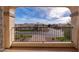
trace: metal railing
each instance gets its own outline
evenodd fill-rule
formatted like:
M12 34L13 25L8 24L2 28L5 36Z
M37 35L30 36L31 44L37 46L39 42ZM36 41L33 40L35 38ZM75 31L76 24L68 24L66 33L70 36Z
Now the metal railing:
M15 41L20 42L67 42L72 40L71 36L72 38L72 28L74 27L70 26L41 26L29 27L31 26L27 27L29 26L25 27L19 27L21 26L17 27L15 25L14 29L15 27Z

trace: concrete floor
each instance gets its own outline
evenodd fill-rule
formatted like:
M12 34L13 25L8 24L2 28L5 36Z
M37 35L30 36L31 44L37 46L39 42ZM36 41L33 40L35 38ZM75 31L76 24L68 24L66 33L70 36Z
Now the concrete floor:
M8 49L5 49L4 52L77 52L77 49L73 48L12 48Z

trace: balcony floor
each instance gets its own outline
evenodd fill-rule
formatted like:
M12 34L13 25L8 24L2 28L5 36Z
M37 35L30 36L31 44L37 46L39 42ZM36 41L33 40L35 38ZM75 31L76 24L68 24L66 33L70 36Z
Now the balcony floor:
M77 52L77 49L73 48L22 48L18 47L20 48L15 48L5 49L4 52Z

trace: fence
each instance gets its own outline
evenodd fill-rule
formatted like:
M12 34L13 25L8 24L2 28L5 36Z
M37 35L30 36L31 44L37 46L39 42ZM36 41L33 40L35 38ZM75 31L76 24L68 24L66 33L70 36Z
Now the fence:
M71 36L72 38L72 28L74 27L70 26L57 26L53 25L55 26L32 26L34 27L26 26L20 26L16 27L15 25L15 41L20 42L67 42L72 40Z

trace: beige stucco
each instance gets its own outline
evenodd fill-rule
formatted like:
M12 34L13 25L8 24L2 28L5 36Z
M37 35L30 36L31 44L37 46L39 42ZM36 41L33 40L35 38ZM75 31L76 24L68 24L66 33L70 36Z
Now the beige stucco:
M14 28L13 30L14 25L14 21L15 17L14 19L13 16L15 13L16 12L12 13L14 10L9 8L10 7L4 7L4 44L5 42L4 46L5 48L9 48L11 46L12 42L14 39ZM12 12L11 13L11 11L12 11ZM10 18L10 16L11 16L11 17Z
M72 22L71 20L73 26L72 35L72 40L74 47L78 48L79 50L78 45L79 47L78 43L79 39L78 40L79 31L78 33L79 29L79 24L78 26L79 22L79 17L78 19L79 15L78 12L79 14L78 8L79 10L79 7L70 7L71 13L74 14L75 14L75 15L71 17Z

